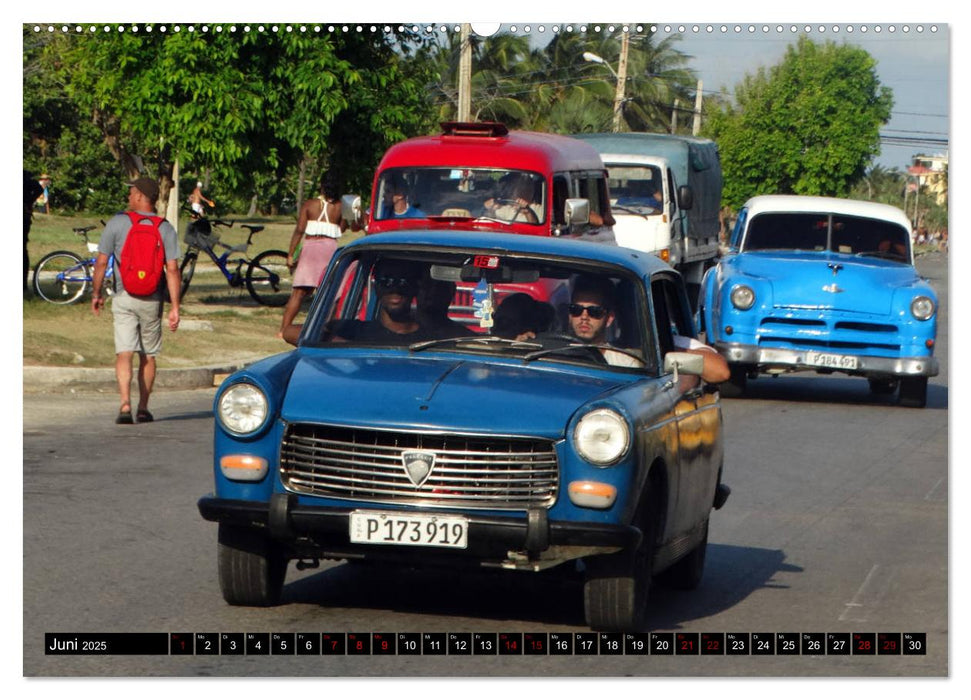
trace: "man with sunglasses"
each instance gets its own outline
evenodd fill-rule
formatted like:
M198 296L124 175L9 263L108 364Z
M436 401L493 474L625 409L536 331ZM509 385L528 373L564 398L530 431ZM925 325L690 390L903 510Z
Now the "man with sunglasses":
M570 304L568 308L571 331L581 341L595 345L607 345L608 329L615 323L613 285L608 278L581 276L575 281ZM600 348L605 360L609 365L629 367L643 367L643 362L625 353L604 348Z

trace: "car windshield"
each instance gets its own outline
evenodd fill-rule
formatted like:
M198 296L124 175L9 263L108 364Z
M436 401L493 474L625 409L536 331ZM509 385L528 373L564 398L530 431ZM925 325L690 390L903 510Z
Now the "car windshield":
M457 352L515 357L525 362L546 361L614 366L631 371L654 370L654 333L648 330L650 314L642 284L635 275L613 268L602 268L585 261L559 260L516 254L445 250L414 252L364 249L344 253L330 270L308 319L300 345L320 347L355 346L407 348L411 353Z
M910 238L906 229L895 223L877 219L820 213L765 213L752 217L743 242L743 251L775 250L828 251L852 255L881 257L902 262L910 262Z
M660 214L662 210L662 202L663 190L661 170L655 166L611 165L609 169L609 185L612 208L621 213L626 209L631 209L643 214Z
M539 225L546 222L548 192L544 179L537 173L503 169L428 167L411 167L387 169L379 177L374 217L377 221L399 218L485 218Z

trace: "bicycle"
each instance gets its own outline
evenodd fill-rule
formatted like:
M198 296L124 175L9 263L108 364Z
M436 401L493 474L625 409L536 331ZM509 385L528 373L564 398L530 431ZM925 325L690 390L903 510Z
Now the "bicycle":
M190 223L184 236L187 249L180 267L181 281L181 296L185 297L193 277L200 252L205 252L223 275L232 288L246 287L251 297L261 305L279 307L284 306L291 295L292 282L287 262L287 254L280 250L266 250L251 260L246 256L254 235L265 228L246 224L239 225L249 231L246 241L235 246L230 246L221 242L211 226L232 228L234 221L210 220L200 216ZM217 255L215 245L226 249L222 255ZM230 259L233 254L240 254L241 257Z
M73 252L63 250L52 252L42 258L34 268L32 287L36 295L50 303L62 305L73 304L80 300L93 280L93 270L99 245L88 240L88 232L97 227L93 225L72 229L76 236L83 237L87 250L93 256L85 260ZM109 257L104 280L104 292L110 296L114 291L114 255Z

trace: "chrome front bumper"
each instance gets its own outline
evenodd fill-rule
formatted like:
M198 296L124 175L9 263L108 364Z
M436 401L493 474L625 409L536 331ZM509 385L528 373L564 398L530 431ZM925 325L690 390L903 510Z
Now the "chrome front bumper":
M843 372L856 375L875 375L905 377L936 376L939 372L939 363L935 357L914 357L892 358L868 356L835 351L831 354L847 357L855 357L857 361L855 369L844 369L837 367L828 367L807 363L806 357L810 350L763 348L755 346L736 344L716 343L715 347L727 360L730 364L749 365L757 367L759 371L778 369L789 371L798 371L802 370Z

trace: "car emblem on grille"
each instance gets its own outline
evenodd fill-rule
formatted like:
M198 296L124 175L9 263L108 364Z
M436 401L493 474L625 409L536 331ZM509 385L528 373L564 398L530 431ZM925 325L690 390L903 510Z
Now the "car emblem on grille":
M833 271L835 277L842 268L843 270L843 265L835 263L830 263L826 266Z
M823 286L822 289L823 291L831 293L841 293L846 290L841 288L834 283L832 284Z
M406 473L409 479L414 485L418 487L422 486L429 477L434 466L436 455L430 452L414 451L410 451L402 453L402 462Z

